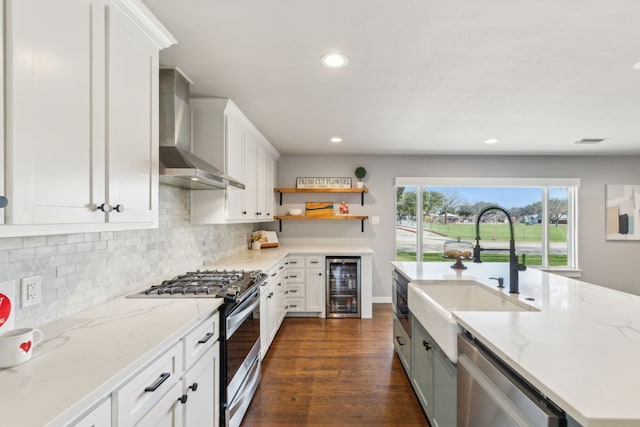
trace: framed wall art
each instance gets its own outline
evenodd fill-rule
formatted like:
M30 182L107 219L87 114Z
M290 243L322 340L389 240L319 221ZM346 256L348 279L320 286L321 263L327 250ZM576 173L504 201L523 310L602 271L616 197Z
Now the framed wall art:
M605 205L606 213L606 240L640 240L640 185L626 185L608 184L606 187L606 201Z

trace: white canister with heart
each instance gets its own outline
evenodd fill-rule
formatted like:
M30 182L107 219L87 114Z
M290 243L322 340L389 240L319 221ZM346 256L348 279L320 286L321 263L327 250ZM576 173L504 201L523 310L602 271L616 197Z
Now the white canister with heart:
M0 369L15 366L23 363L29 360L33 353L33 348L42 341L44 337L42 332L38 329L30 328L20 328L0 335Z

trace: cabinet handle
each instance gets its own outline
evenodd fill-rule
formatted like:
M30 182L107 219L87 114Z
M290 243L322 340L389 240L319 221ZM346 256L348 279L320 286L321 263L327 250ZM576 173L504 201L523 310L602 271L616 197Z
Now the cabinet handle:
M404 344L401 340L401 336L396 336L396 340L400 346L404 346Z
M246 215L247 213L247 211L241 211L242 216L243 215Z
M285 267L283 266L281 266L280 265L279 270L281 270Z
M424 339L422 343L425 348L426 352L427 351L431 350L431 347L429 343L425 340Z
M0 196L0 208L5 208L8 204L8 199L4 196Z
M198 341L198 344L204 344L211 339L214 335L214 333L212 332L208 332L203 338Z
M292 293L297 293L297 290L293 289L289 291Z
M149 386L144 389L145 392L153 392L157 390L170 376L172 374L168 373L162 373L159 378L153 385Z
M261 216L263 214L260 212L256 212L257 217L258 216Z
M188 398L187 394L183 394L179 399L178 397L178 402L180 402L182 404L186 404Z
M270 299L271 297L272 299L273 293L273 292L272 292L266 297Z
M320 262L316 261L310 261L310 264L317 264Z
M318 276L322 276L322 273L318 273Z
M192 385L188 387L191 390L195 392L197 391L198 387L198 383L193 383Z
M271 274L271 277L273 277L277 275L277 273L275 272Z
M297 261L290 261L290 264L297 264Z
M110 212L112 209L112 208L109 204L105 203L103 203L97 206L97 210L99 210L106 213Z
M297 308L297 304L293 304L289 307L293 308Z
M290 291L285 291L284 293L286 296L289 292Z
M124 205L120 204L119 204L115 206L114 210L119 213L121 213L125 211Z

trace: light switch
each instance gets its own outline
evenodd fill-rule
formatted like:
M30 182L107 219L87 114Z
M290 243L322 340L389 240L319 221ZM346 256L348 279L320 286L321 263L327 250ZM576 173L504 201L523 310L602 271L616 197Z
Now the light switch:
M372 216L370 220L370 222L372 225L376 225L380 224L380 217L378 216Z

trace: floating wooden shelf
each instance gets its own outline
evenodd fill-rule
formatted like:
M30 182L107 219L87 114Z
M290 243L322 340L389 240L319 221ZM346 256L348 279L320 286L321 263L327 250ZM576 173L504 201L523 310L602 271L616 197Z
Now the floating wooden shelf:
M279 231L282 232L282 220L361 220L361 232L365 231L364 230L364 221L368 219L368 216L354 215L325 216L318 216L290 215L277 215L273 218L279 220Z
M282 205L282 194L285 193L361 193L361 205L364 205L364 193L368 193L368 188L310 188L306 189L290 188L274 188L274 192L280 193L279 204Z

